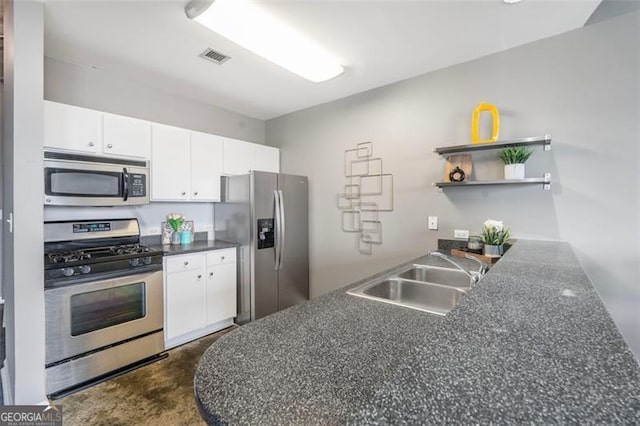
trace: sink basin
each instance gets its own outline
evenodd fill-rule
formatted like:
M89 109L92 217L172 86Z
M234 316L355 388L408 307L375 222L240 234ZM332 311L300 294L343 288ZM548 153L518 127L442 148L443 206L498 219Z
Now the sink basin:
M453 309L466 292L462 289L444 285L423 282L404 279L396 277L392 277L381 281L377 281L366 283L348 291L348 294L382 302L393 304L423 311L443 316Z
M423 265L415 264L407 270L399 274L398 277L410 280L440 284L465 289L469 289L472 285L472 280L467 274L462 271L455 269Z

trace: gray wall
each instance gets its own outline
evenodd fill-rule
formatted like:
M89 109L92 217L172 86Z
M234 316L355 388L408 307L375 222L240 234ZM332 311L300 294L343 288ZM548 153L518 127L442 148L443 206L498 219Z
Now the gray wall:
M640 1L636 0L602 0L600 4L589 18L586 25L594 24L617 16L635 11L640 9Z
M43 268L43 210L42 197L44 180L42 162L43 116L43 6L41 1L4 1L5 47L3 102L4 183L3 188L4 205L3 230L3 283L5 292L6 362L9 378L9 395L5 395L5 401L17 404L36 404L45 402L45 336ZM12 233L6 221L13 213L13 228Z
M265 131L265 121L246 116L211 105L157 90L141 82L128 79L124 76L73 64L45 56L44 69L44 99L114 113L204 132L260 143L264 143Z
M618 325L635 352L640 356L640 305L638 229L639 104L640 96L640 13L634 12L534 43L268 121L267 143L281 148L283 172L310 176L311 295L315 297L436 247L437 238L453 237L453 229L480 230L484 219L503 219L518 238L561 240L570 242ZM431 150L435 147L469 142L471 110L481 101L497 104L501 113L501 139L549 134L553 136L552 152L537 151L527 165L528 176L541 176L546 170L552 174L552 191L543 191L540 186L518 187L453 188L441 193L430 184L442 178L444 162ZM336 207L336 195L346 180L342 177L343 151L362 141L373 141L375 154L384 158L384 170L395 175L395 211L381 214L384 244L375 248L372 256L359 255L354 249L353 235L341 232L340 214ZM502 169L495 152L474 157L474 172L477 179L502 178ZM440 216L440 231L427 231L427 215Z

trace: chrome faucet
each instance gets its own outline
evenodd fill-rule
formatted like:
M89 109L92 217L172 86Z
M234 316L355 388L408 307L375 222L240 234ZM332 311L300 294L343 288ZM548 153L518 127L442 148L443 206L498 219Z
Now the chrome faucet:
M448 256L440 252L436 251L429 251L428 254L430 256L437 257L447 261L466 274L471 278L474 283L475 283L483 276L486 271L487 265L483 262L468 255L466 257L470 258L477 261L481 264L478 274L474 274L462 266L457 262Z
M485 275L488 271L488 267L487 263L484 262L475 257L465 253L465 257L468 259L473 260L479 264L479 268L478 273L481 277Z

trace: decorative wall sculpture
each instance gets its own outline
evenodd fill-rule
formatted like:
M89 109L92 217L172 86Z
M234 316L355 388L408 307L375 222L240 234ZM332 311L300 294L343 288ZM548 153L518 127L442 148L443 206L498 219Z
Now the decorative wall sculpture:
M373 156L373 146L372 142L357 143L356 148L345 150L344 155L344 175L346 179L343 192L337 194L337 206L341 213L342 231L355 234L356 240L356 248L362 254L370 255L373 251L373 245L382 245L382 223L380 219L380 212L388 212L393 211L393 174L384 173L382 158Z

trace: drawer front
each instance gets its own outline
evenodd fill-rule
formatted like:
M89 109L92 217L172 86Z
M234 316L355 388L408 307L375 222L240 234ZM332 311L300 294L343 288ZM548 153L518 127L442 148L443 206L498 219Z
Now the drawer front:
M234 263L236 260L236 248L230 249L224 249L211 251L206 254L206 262L207 266L214 266L219 264Z
M191 254L189 255L171 256L166 258L166 272L169 273L189 270L198 269L202 269L204 266L204 256L201 254Z

